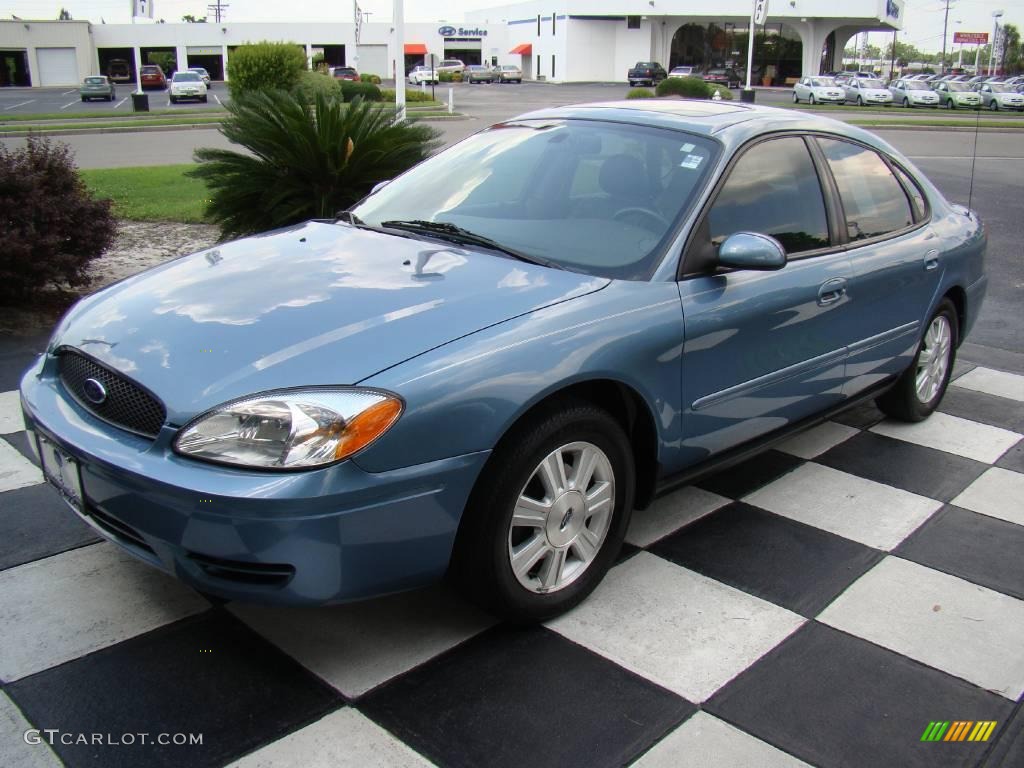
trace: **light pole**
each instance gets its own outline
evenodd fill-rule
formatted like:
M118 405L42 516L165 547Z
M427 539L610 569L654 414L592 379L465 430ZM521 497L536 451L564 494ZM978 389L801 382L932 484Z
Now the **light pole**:
M947 41L948 19L950 7L950 0L946 0L945 5L943 37L942 58L940 64L940 74L945 74L946 64L946 47Z
M1004 12L1003 10L994 10L992 14L994 20L993 35L990 44L990 52L989 71L988 73L990 76L994 74L994 56L999 27L999 19L1003 16Z

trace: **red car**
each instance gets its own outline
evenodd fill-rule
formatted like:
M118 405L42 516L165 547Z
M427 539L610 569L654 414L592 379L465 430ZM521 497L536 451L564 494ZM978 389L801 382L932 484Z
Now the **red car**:
M702 79L706 82L724 86L728 88L740 88L740 77L732 68L711 68L701 74Z
M360 76L354 68L350 67L335 67L333 70L333 77L339 80L360 81Z
M142 65L140 72L141 88L166 88L167 83L166 76L159 65Z

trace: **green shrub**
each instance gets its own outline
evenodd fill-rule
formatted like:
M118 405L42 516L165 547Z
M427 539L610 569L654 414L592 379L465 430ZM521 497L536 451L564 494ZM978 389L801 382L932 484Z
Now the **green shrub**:
M360 82L366 83L370 83L378 85L381 83L381 77L375 74L360 74Z
M437 132L424 124L395 123L393 114L359 98L347 105L317 93L313 106L304 105L295 95L282 91L263 91L232 100L225 106L230 115L221 123L221 133L247 152L208 148L197 149L193 155L198 164L188 175L203 180L211 192L206 217L220 226L223 239L252 234L314 218L331 217L365 196L377 183L394 177L426 158L436 147Z
M380 88L376 84L362 82L348 81L339 81L342 96L345 102L352 102L356 97L361 97L366 101L371 101L378 102L382 100L382 96Z
M318 93L329 99L342 99L342 89L337 80L329 75L313 71L301 72L298 82L293 91L304 104L313 104Z
M406 99L407 103L422 102L433 102L429 91L425 92L421 92L418 87L406 86ZM385 102L395 103L396 94L394 89L381 89L381 100Z
M116 223L111 212L111 200L94 200L78 175L67 145L51 143L48 139L30 135L24 148L12 149L0 143L0 230L3 234L3 245L0 249L0 298L32 301L32 292L51 284L85 285L87 265L111 246L116 232Z
M684 77L673 77L667 78L659 83L656 89L657 96L669 96L673 95L701 99L709 98L711 93L707 83L702 78L691 76Z
M715 92L719 93L721 100L733 100L734 97L732 93L726 86L714 84L708 84L709 94L709 99L714 96Z
M463 82L463 74L459 72L438 72L438 82Z
M232 99L253 92L276 89L291 90L296 86L302 73L307 69L305 53L301 47L294 43L275 43L265 41L240 46L229 55L227 71Z
M626 99L646 99L655 98L655 93L647 88L631 88L626 95Z

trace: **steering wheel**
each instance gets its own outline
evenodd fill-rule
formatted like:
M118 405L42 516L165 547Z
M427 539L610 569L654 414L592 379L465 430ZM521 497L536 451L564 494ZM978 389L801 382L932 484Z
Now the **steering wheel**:
M637 206L622 208L611 217L615 220L619 220L634 214L639 214L643 217L647 218L648 222L654 222L657 226L651 229L655 231L662 231L669 228L669 223L662 215L655 211L647 208Z

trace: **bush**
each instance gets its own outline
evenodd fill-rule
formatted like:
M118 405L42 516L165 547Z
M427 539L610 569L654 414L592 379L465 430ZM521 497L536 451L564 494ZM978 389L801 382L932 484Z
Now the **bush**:
M707 99L712 95L707 83L702 78L691 76L684 77L671 77L661 81L656 88L656 93L658 97L676 95L690 98Z
M25 147L13 150L0 143L0 230L3 234L3 244L0 248L0 297L31 300L30 292L51 284L85 285L87 265L111 246L116 232L116 223L111 212L111 201L93 199L76 171L70 151L66 145L52 143L45 138L30 136Z
M302 73L293 91L304 104L313 104L318 93L329 99L342 99L342 90L338 81L329 75L318 72L308 71Z
M463 76L461 72L438 72L438 82L463 82Z
M232 99L256 91L279 89L290 90L296 86L301 75L307 69L305 51L295 43L275 43L263 41L259 43L239 46L229 57L227 71Z
M407 103L420 102L433 102L429 90L426 92L421 92L418 86L406 86L406 99ZM395 103L396 94L394 89L380 89L381 99L384 102Z
M360 82L366 83L370 83L378 85L381 83L381 77L375 74L360 74Z
M626 95L626 99L646 99L655 98L655 93L647 88L631 88Z
M714 84L708 84L709 94L709 98L713 98L715 92L719 93L722 100L732 100L734 97L731 91L725 86Z
M352 102L355 98L360 97L365 101L371 101L378 102L382 100L381 89L376 85L371 83L348 81L339 81L341 93L345 102Z
M188 174L207 183L211 197L205 215L220 226L223 239L257 233L314 218L332 217L368 194L375 184L394 177L426 158L436 146L437 133L423 124L395 123L393 114L359 98L348 106L317 93L312 108L285 91L264 91L232 100L225 106L230 115L221 123L221 134L248 152L208 148L197 149L194 156L199 165Z

